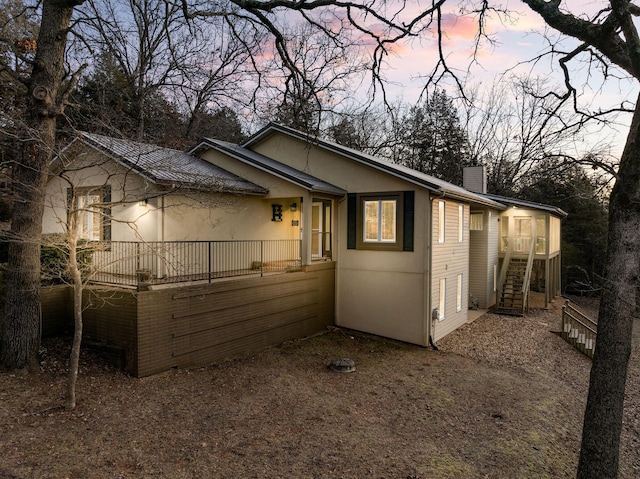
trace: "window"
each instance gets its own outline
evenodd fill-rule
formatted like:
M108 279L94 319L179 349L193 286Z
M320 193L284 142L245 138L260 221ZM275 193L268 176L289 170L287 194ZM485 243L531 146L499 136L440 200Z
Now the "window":
M439 282L439 309L438 320L442 321L445 319L446 303L446 278L441 278Z
M347 249L379 250L390 251L413 251L414 225L414 211L415 193L412 191L400 192L349 194L347 200Z
M462 205L458 205L458 242L463 242L464 238L463 231L464 233L464 206Z
M445 243L445 201L439 201L438 204L438 243Z
M536 217L536 245L535 254L546 254L546 219L543 215L542 217Z
M483 230L483 213L481 212L472 212L470 215L470 230L473 231L479 231Z
M462 296L463 282L463 277L462 273L461 273L457 275L457 282L456 311L459 312L462 310L462 300L463 294Z
M77 201L77 214L78 230L80 238L92 241L99 241L101 238L102 222L102 214L100 208L92 206L101 204L101 194L88 194L78 196Z
M76 198L75 203L71 205L72 192L69 188L67 193L68 197L69 212L75 212L77 221L79 238L91 241L111 241L111 225L110 221L111 209L104 205L111 201L111 189L109 185L102 187L88 187L76 189Z
M508 248L509 240L509 216L502 216L500 222L501 220L501 252L506 252Z
M396 243L396 237L397 200L393 199L384 200L380 199L377 200L364 200L363 242L386 242Z

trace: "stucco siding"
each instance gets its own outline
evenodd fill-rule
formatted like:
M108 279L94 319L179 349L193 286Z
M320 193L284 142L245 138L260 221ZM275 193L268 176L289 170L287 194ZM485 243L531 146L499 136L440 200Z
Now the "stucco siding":
M118 222L112 222L112 233L127 239L135 237L135 230L133 226L141 216L146 215L146 210L138 208L138 201L149 196L153 189L139 176L101 155L94 150L88 148L76 147L75 156L68 152L68 156L76 158L72 169L64 174L68 181L58 176L50 176L46 186L45 209L43 215L43 233L63 233L67 215L67 204L68 198L67 191L71 184L77 187L89 187L94 188L98 191L107 184L111 189L112 215L119 218Z
M463 204L463 240L458 242L458 207L460 203L446 199L434 199L432 212L433 222L432 245L433 245L432 262L431 299L432 309L438 308L440 301L440 279L446 279L446 293L444 319L436 319L432 321L432 337L436 341L444 337L462 325L467 322L469 287L469 205ZM439 201L445 201L445 235L444 242L439 242ZM457 286L459 274L462 274L461 303L461 308L457 311Z
M304 141L279 134L274 134L252 147L254 151L275 159L292 167L321 179L350 192L393 191L412 189L407 187L407 182L394 178L387 173L381 172L371 167L352 161L345 161L345 158Z
M300 197L303 191L300 187L287 180L280 178L273 174L261 170L253 166L244 163L215 150L209 149L200 155L202 159L207 161L249 181L269 190L265 198L275 198ZM272 158L282 161L280 157L274 156ZM301 171L307 171L302 168Z
M291 200L278 202L282 207L282 221L272 221L272 201L261 198L225 195L215 198L203 198L201 203L194 199L169 196L164 199L164 241L191 240L231 240L300 239L300 228L301 208L297 207L295 212L290 211ZM292 224L292 220L298 220L297 227ZM155 209L157 204L150 208Z
M347 249L346 239L347 223L347 201L338 202L336 225L335 245L337 249L336 300L336 325L426 346L428 342L426 317L428 317L427 307L428 269L426 235L430 201L427 193L419 190L415 192L414 229L414 251L376 251L356 249ZM395 186L399 190L411 188L407 183Z
M378 335L412 343L425 345L423 339L424 330L423 323L424 314L423 307L423 274L362 269L342 268L340 275L340 285L338 296L337 325Z

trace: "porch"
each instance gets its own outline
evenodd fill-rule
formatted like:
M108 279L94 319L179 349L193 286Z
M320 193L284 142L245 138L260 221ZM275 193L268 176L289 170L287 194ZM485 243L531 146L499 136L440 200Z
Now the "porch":
M495 311L501 314L514 315L522 315L528 307L528 297L532 289L544 293L545 309L560 293L560 218L551 214L514 206L500 215L499 277L497 283L497 298Z
M92 242L87 244L91 257L90 269L88 275L90 283L128 287L147 287L151 285L172 284L199 281L211 282L216 279L246 276L262 276L266 274L299 271L303 265L301 240L233 240L231 241L181 241L147 242L125 241Z
M269 346L315 334L324 330L335 323L335 262L316 262L289 274L271 274L238 277L225 281L201 281L188 284L170 284L155 290L151 288L128 289L103 285L85 287L83 294L83 342L102 346L101 352L109 351L109 359L135 376L142 377L159 373L175 368L199 367L236 356L258 351ZM41 297L44 334L54 335L73 328L73 291L69 285L43 286Z

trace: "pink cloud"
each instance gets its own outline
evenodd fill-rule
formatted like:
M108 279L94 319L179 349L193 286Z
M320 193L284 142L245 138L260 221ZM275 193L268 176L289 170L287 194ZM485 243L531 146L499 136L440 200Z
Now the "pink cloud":
M477 20L469 16L461 16L451 13L446 13L442 15L442 24L441 28L448 38L458 38L466 40L470 40L474 38L478 30ZM435 25L433 28L435 34Z

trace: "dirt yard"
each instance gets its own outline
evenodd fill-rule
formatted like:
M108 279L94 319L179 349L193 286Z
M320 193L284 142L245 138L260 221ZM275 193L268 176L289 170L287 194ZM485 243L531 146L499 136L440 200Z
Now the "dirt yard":
M287 343L247 357L193 370L180 370L144 379L134 379L110 368L85 351L78 386L78 408L71 413L63 408L67 346L60 338L43 342L42 373L35 375L0 372L0 478L352 478L573 478L577 460L590 361L551 332L559 330L559 301L551 311L533 310L523 319L487 314L442 341L436 351L338 329L310 339ZM636 348L629 380L621 465L621 478L640 477L639 360ZM356 372L339 374L327 368L332 359L345 357L356 361Z

